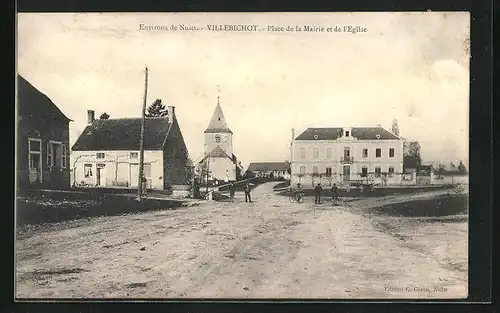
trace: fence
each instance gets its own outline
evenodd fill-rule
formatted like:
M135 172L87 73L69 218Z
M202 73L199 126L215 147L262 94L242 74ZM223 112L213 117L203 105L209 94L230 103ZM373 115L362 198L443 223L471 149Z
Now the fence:
M468 184L468 175L455 175L437 176L432 173L429 175L420 175L416 172L409 172L405 173L366 173L350 174L346 176L341 173L334 173L330 174L320 173L309 173L292 175L292 186L300 182L305 188L312 187L319 183L323 185L331 186L334 183L338 185L345 185L355 183L370 184L381 187L388 186L422 186L429 185Z

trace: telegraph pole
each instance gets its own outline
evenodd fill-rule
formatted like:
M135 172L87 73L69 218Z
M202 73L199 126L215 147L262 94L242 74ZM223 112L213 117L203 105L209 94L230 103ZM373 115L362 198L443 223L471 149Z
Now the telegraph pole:
M139 202L142 202L143 184L142 180L143 176L144 166L144 138L145 120L145 116L147 100L148 77L148 69L146 66L145 71L145 90L143 102L142 113L141 125L140 144L140 151L139 166L138 189L138 198Z

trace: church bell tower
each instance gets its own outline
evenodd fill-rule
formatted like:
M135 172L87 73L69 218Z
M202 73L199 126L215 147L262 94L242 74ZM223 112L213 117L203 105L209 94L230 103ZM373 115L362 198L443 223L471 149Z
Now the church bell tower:
M231 157L233 153L233 134L228 125L224 116L222 109L220 105L220 98L218 94L217 101L217 105L213 113L212 117L208 126L204 132L205 134L205 146L204 148L205 154L212 152L215 148L220 147L227 155Z

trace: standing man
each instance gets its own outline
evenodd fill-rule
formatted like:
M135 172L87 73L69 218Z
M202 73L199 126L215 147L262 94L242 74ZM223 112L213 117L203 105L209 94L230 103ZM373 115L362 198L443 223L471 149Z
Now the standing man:
M315 204L320 204L321 202L321 198L322 188L320 183L318 183L315 188Z
M235 187L233 183L234 182L231 182L229 187L230 189L230 201L232 202L234 198L235 192Z
M336 201L338 198L338 189L335 183L334 183L331 189L332 195L332 201Z
M249 203L253 202L251 200L250 190L251 192L250 185L247 183L244 188L245 196L245 202L251 202Z

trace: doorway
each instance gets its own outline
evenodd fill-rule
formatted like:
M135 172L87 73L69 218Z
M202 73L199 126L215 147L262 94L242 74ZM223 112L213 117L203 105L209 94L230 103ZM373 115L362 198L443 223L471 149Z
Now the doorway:
M343 181L349 181L350 179L350 167L349 165L345 165L344 167L343 165Z
M96 186L101 187L105 186L105 165L103 164L97 164L96 169Z

